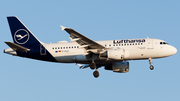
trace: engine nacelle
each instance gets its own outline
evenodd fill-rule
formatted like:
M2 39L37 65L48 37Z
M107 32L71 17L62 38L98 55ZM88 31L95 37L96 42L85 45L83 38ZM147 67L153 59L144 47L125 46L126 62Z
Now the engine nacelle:
M118 63L114 63L107 66L105 66L105 70L112 70L113 72L124 73L129 71L129 62L120 62Z
M100 57L105 57L109 59L122 60L123 60L127 57L129 56L129 52L127 51L124 50L126 49L110 49L105 52L106 53L102 53L101 52Z

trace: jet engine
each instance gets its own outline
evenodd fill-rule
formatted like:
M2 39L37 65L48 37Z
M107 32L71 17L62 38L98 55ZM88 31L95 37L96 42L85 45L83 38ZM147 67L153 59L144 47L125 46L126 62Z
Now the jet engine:
M109 59L120 60L122 60L129 56L129 52L127 51L124 50L126 49L110 49L105 52L100 54L99 56L101 57L105 57Z
M120 62L116 63L110 64L106 66L105 65L105 70L112 70L113 72L124 73L129 71L129 62Z

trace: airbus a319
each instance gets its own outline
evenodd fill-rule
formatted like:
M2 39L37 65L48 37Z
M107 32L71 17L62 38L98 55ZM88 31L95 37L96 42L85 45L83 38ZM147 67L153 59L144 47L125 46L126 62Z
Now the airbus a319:
M38 40L28 28L15 16L7 17L7 18L12 36L14 42L7 41L5 42L10 48L4 50L4 53L10 54L16 56L24 57L34 59L53 62L66 63L77 63L81 69L90 67L91 69L95 70L93 73L94 77L99 77L98 68L103 67L107 70L112 70L110 71L121 73L125 73L129 71L129 64L128 60L135 60L148 59L149 61L151 71L155 68L152 64L152 59L161 58L167 57L173 55L177 52L176 48L168 44L164 41L159 39L146 38L140 39L126 39L114 40L98 41L94 41L91 39L70 28L68 28L61 26L62 30L65 30L70 36L71 42L63 41L59 41L61 42L47 44L42 42Z

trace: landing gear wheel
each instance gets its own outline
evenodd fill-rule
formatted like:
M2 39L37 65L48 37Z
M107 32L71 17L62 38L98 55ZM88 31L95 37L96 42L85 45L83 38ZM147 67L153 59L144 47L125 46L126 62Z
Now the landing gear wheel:
M94 71L93 74L95 78L99 77L99 72L98 71Z
M150 69L153 70L154 68L154 66L152 65L150 65Z
M96 65L93 61L90 65L90 67L92 70L96 68Z

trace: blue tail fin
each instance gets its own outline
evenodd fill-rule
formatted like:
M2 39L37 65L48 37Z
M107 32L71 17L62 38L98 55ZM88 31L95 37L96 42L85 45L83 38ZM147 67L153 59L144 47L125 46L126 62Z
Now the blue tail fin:
M12 47L10 48L15 48L18 56L30 58L35 59L42 60L46 61L57 62L57 61L41 43L30 31L17 17L11 16L13 17L7 17L7 18L11 32L13 39L13 40L15 44L9 42L5 42L10 46ZM25 52L24 50L25 48ZM17 44L19 45L16 45ZM24 47L21 47L22 46Z
M27 47L29 47L35 45L40 44L39 40L34 36L31 32L18 18L14 16L10 17L7 17L7 18L11 32L13 39L14 43L15 43L22 46Z

